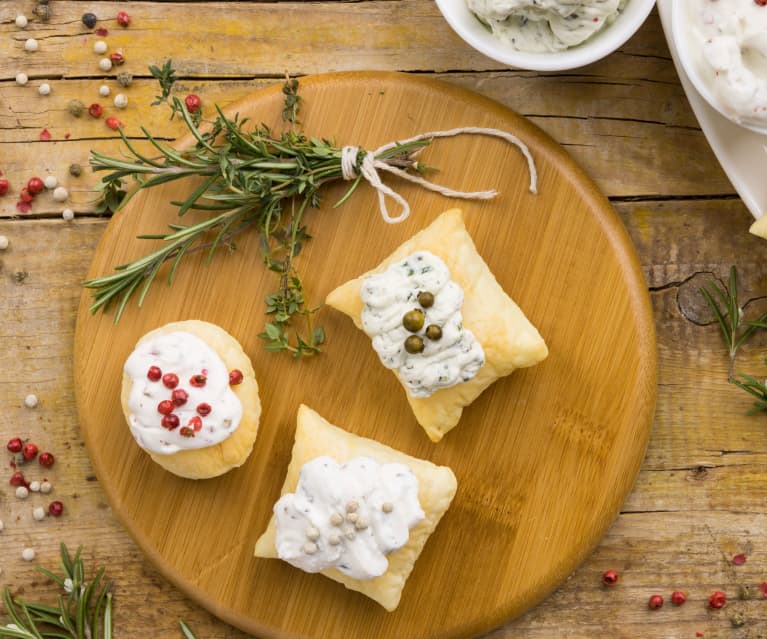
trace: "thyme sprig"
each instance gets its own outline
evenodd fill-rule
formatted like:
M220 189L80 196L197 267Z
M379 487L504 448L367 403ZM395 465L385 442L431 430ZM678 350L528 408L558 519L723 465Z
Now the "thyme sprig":
M757 398L749 414L763 410L767 411L767 386L753 376L741 373L735 374L735 362L737 353L740 347L760 328L767 328L767 312L760 315L756 320L750 321L745 320L743 309L739 302L738 281L737 269L734 265L730 268L728 285L722 286L713 281L706 287L702 287L700 291L710 307L721 329L729 353L728 381Z
M62 575L56 574L42 567L37 567L38 571L47 576L61 587L62 593L58 595L56 605L32 602L13 597L7 587L3 592L3 602L7 618L0 626L0 638L31 639L111 639L113 635L112 600L112 582L104 580L105 568L101 567L91 579L87 578L80 546L73 556L63 542L60 547ZM195 639L194 635L185 623L178 620L185 639Z
M306 209L320 207L322 187L342 179L341 149L329 140L309 137L293 129L275 135L266 124L253 125L247 118L229 117L215 104L215 119L201 127L178 98L170 95L172 68L167 62L162 69L154 68L163 90L158 99L169 99L174 111L180 114L195 143L190 150L179 150L160 142L144 127L142 131L157 154L149 156L139 152L122 130L118 131L127 150L122 157L111 157L92 150L90 162L95 172L105 172L100 185L106 195L119 191L126 180L133 179L137 185L122 200L120 208L141 190L182 179L198 180L186 200L173 203L180 219L190 210L205 212L206 219L192 224L172 223L169 233L137 236L163 242L159 247L138 260L117 266L114 273L86 281L84 286L93 290L92 313L116 305L115 323L119 320L128 302L135 294L141 307L151 285L166 262L170 264L166 277L170 286L184 256L206 250L208 265L218 249L236 250L234 238L248 229L260 234L265 265L279 275L279 288L266 297L267 313L273 316L260 335L269 350L289 352L297 357L318 353L325 337L321 327L313 327L312 316L319 308L306 303L303 284L293 261L309 237L302 219ZM394 146L380 153L377 159L392 165L423 171L425 167L411 159L415 152L431 143L428 139ZM295 125L300 103L297 80L288 78L283 88L284 100L283 117ZM359 176L335 205L340 206L362 183ZM304 325L300 330L291 320L300 315Z

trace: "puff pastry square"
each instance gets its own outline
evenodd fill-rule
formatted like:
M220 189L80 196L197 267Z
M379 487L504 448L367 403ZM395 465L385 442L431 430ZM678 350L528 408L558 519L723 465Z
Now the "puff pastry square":
M390 265L420 250L428 251L442 259L449 268L451 276L464 290L463 325L473 333L485 352L485 363L474 378L451 387L438 390L429 397L421 398L406 395L417 420L432 441L438 441L459 422L463 410L498 378L508 375L518 368L533 366L543 360L548 354L547 346L537 330L514 301L503 290L478 252L465 226L461 209L452 209L443 213L430 225L405 242L375 268L333 290L326 298L326 303L351 317L357 327L362 329L363 302L360 293L363 281L371 275L384 272Z
M393 611L398 606L405 583L429 537L450 505L457 488L457 481L450 468L410 456L370 439L357 436L331 424L317 413L305 405L301 405L298 412L297 426L291 459L280 495L293 492L298 484L300 470L305 463L319 456L328 455L340 462L359 456L369 456L381 463L400 463L408 465L419 480L418 498L426 517L411 530L407 544L388 556L389 568L382 576L368 580L354 579L334 568L324 570L321 574L341 583L347 588L361 593L376 601L388 611ZM255 556L265 558L277 558L275 519L273 515L267 528L256 543Z

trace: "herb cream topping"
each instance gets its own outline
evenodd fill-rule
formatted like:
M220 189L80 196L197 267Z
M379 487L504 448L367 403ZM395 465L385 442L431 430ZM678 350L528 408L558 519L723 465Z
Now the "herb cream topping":
M333 567L355 579L371 579L382 575L388 568L387 555L404 546L409 538L409 533L425 516L418 499L418 480L408 466L398 463L380 464L370 457L360 456L341 464L331 457L322 456L303 464L295 492L284 494L274 506L277 531L275 544L278 556L298 568L312 573Z
M485 361L483 349L470 331L463 328L461 310L464 297L462 288L450 278L449 268L438 256L426 251L419 251L392 265L385 272L367 277L361 286L363 328L372 339L372 344L384 366L395 370L410 394L415 397L428 397L438 390L467 381L475 376Z
M468 8L484 23L489 26L494 35L517 50L528 52L542 52L563 50L583 43L616 18L628 0L466 0Z
M724 111L734 120L763 126L767 125L767 6L752 0L674 0L681 3L686 12L684 23L688 40L687 44L700 77Z
M235 431L242 417L242 404L229 385L229 373L223 361L203 340L187 332L177 331L148 339L139 344L126 361L124 371L132 379L129 400L129 427L136 441L144 449L157 454L171 454L182 450L208 447L220 443Z

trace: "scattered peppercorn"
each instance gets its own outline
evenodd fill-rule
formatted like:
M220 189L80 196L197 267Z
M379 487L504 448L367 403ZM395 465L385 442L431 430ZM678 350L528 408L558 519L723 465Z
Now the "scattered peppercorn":
M710 595L709 600L709 606L715 609L719 609L723 608L726 604L726 594L720 591L716 591Z
M102 27L102 28L97 29L95 32L98 36L102 37L106 37L109 33L108 29Z
M674 591L671 596L671 600L674 605L679 606L686 602L686 593L679 591Z
M46 22L51 18L52 12L49 5L46 3L39 3L33 10L33 12L41 21Z
M40 193L44 188L44 182L38 177L31 177L27 184L27 190L33 195Z
M79 118L87 109L86 105L82 101L78 99L73 99L68 102L67 111L73 116Z
M195 94L188 94L185 98L185 103L187 110L191 113L195 113L200 109L201 103L201 99Z
M31 442L27 442L23 447L22 452L23 457L26 461L30 461L35 458L38 454L38 446Z
M23 447L23 443L20 437L13 437L8 441L7 446L8 450L13 453L20 453Z
M88 12L82 15L81 19L83 24L88 28L92 29L96 25L97 21L97 17L94 13Z
M116 80L121 86L126 87L130 86L132 84L133 78L132 74L125 72L121 72L116 76Z
M119 52L114 52L109 55L109 59L114 66L119 66L125 63L125 59L123 54Z
M88 108L88 112L92 117L97 118L101 117L103 111L103 107L97 103L92 103Z
M29 188L25 187L21 189L20 197L20 201L23 203L31 203L33 199L33 195L29 193L28 189Z
M105 120L106 126L113 130L118 130L123 124L115 117L110 117Z
M99 54L99 55L103 54L107 51L108 47L107 43L105 41L99 40L94 42L93 49L94 53Z
M614 570L608 570L603 573L602 580L602 584L609 586L614 586L618 581L619 577L618 573Z
M39 464L47 468L49 468L53 466L55 462L55 459L52 453L44 452L39 455Z
M127 107L128 103L128 97L123 93L119 93L115 95L113 102L114 106L119 109L123 109Z
M15 19L15 23L17 27L22 29L27 27L26 26L28 25L28 20L25 15L21 14L18 14Z
M6 195L8 193L9 187L9 183L7 179L1 178L0 179L0 196Z
M112 61L108 58L102 58L99 62L99 67L101 70L106 72L112 69Z
M16 487L25 485L26 483L23 473L20 471L15 471L11 476L9 482L12 486L16 486Z
M67 200L69 194L67 189L61 186L58 187L53 190L53 199L58 202L63 202Z
M39 139L42 141L48 141L52 138L50 131L46 128L41 131L39 135Z
M82 166L76 163L74 163L69 165L68 173L74 177L79 177L82 172ZM97 117L99 116L95 116L93 117ZM90 108L89 111L90 113Z
M746 563L746 555L742 553L733 556L732 561L733 564L738 566L742 565Z
M117 21L119 25L125 28L129 26L131 21L129 14L124 11L119 11L117 15Z
M655 594L650 597L648 603L648 607L651 609L658 609L662 607L664 602L662 595Z
M229 374L229 385L238 385L242 383L243 379L243 375L241 371L237 369L233 369Z
M62 516L64 508L62 502L58 501L52 501L49 505L48 510L51 515L57 517Z

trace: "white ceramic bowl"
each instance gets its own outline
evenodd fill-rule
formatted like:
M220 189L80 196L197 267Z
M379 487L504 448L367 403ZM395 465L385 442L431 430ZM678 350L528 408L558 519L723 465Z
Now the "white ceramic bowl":
M451 27L465 42L488 57L518 69L545 71L558 71L578 68L594 62L610 54L623 44L636 32L646 19L655 4L655 0L629 0L623 13L611 24L580 45L559 52L529 53L517 51L496 37L467 8L465 0L436 0L436 4Z
M699 95L714 109L727 119L741 126L758 133L767 135L767 125L756 123L741 119L724 105L705 81L704 76L705 71L702 60L702 55L700 48L702 43L695 37L690 28L691 17L688 8L688 3L682 0L673 0L671 16L671 33L678 60L684 72Z

